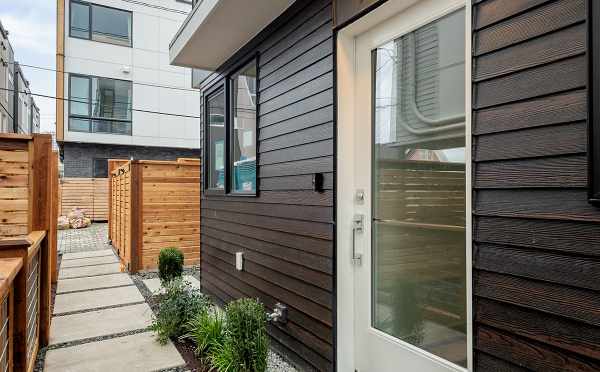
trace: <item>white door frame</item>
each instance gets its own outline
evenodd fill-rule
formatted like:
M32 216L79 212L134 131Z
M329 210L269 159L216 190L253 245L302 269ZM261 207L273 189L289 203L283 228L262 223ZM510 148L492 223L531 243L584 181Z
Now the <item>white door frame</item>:
M356 186L347 181L353 176L355 162L358 156L371 156L370 152L358 154L355 150L354 126L356 122L354 93L358 83L355 73L356 69L355 42L357 37L400 12L408 9L417 2L431 0L390 0L363 17L336 33L337 129L337 172L336 255L336 299L337 303L336 326L336 356L338 372L353 372L355 368L354 329L354 267L352 263L352 220L354 212ZM465 100L465 142L466 167L465 171L466 185L465 201L466 207L466 244L465 248L466 264L467 324L467 361L468 371L473 371L472 274L472 167L471 145L472 139L471 121L472 103L471 83L472 63L472 31L471 18L472 0L465 0ZM401 34L411 30L409 29L399 30L398 35L382 36L381 44Z

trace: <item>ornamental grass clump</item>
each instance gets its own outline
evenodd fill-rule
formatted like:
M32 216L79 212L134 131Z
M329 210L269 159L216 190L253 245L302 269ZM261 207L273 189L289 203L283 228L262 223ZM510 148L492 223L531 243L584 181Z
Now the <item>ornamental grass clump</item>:
M165 248L160 251L158 259L159 278L163 286L174 279L182 277L184 260L184 255L179 249L175 248Z
M269 346L269 340L266 328L267 319L264 306L258 300L245 298L234 301L227 306L225 311L226 323L223 341L212 349L209 355L211 365L219 372L266 372Z
M169 339L182 336L187 330L187 326L192 319L198 314L207 312L211 306L210 299L204 295L197 289L193 288L189 283L179 279L175 279L165 284L165 293L160 296L160 300L156 314L150 327L150 329L156 333L158 341L162 344L166 344Z
M195 350L196 356L205 359L218 347L223 344L225 333L225 317L221 312L215 310L197 313L187 325L188 333L183 337L190 340L196 345Z

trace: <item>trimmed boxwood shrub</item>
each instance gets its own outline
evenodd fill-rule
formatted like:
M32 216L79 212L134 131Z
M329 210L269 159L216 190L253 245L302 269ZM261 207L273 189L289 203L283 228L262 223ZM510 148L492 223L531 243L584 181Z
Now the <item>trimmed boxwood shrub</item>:
M174 248L165 248L160 251L158 261L159 277L163 285L171 281L176 278L181 278L183 272L184 256L182 252L178 249L173 247Z

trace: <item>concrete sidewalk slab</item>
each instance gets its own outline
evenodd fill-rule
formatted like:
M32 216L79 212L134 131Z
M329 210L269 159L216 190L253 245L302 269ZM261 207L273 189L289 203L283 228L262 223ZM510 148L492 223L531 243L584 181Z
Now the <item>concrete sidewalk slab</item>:
M118 274L113 274L78 278L64 279L59 280L57 286L57 294L68 292L86 290L90 290L102 288L121 286L130 285L134 284L131 278L125 273L116 273Z
M104 250L86 251L71 253L64 253L62 259L65 260L84 258L95 257L111 255L115 256L114 255L114 253L112 249L108 249Z
M106 307L145 301L139 290L134 286L122 287L96 290L72 293L60 294L56 295L55 299L54 314L58 314Z
M113 255L109 256L103 256L86 258L67 260L61 262L61 268L66 268L87 266L113 263L117 263L119 262L116 256Z
M158 278L149 279L143 280L143 282L151 293L155 294L159 294L164 292L164 288L161 287L160 279ZM200 289L200 284L199 280L194 277L190 275L184 275L183 277L184 281L188 281L194 289L195 288Z
M103 372L107 371L116 372L151 371L177 367L186 365L184 361L170 340L166 345L162 346L156 341L154 336L150 331L138 334L79 345L51 350L47 351L44 372Z
M95 265L99 265L111 263L118 263L119 259L115 256L103 256L95 257L81 258L74 260L70 260L62 261L60 264L61 270L62 268L75 267L88 266Z
M120 271L120 263L111 263L109 264L103 264L91 266L75 267L60 269L59 274L59 279L73 278L75 277L92 276L108 274L119 273Z
M120 307L89 312L56 317L52 319L50 345L114 334L147 328L151 324L152 314L152 309L145 303L142 304Z

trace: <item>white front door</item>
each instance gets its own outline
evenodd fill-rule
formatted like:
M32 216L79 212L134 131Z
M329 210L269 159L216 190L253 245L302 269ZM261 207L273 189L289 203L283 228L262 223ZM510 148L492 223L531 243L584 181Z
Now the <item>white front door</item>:
M468 177L468 150L466 108L465 30L466 18L463 0L426 0L414 2L395 15L355 35L352 44L352 68L339 68L339 74L352 72L352 91L338 91L338 95L353 94L352 105L341 105L340 110L352 110L352 120L344 121L343 114L338 117L338 138L339 156L353 150L352 158L338 159L338 166L346 161L338 177L338 203L351 202L342 208L343 216L338 215L338 222L349 228L339 228L338 250L350 251L351 260L343 261L344 254L338 254L338 270L344 264L352 267L346 271L352 277L354 369L360 372L385 372L408 371L428 372L465 370L468 364L467 257L470 250L467 203Z

